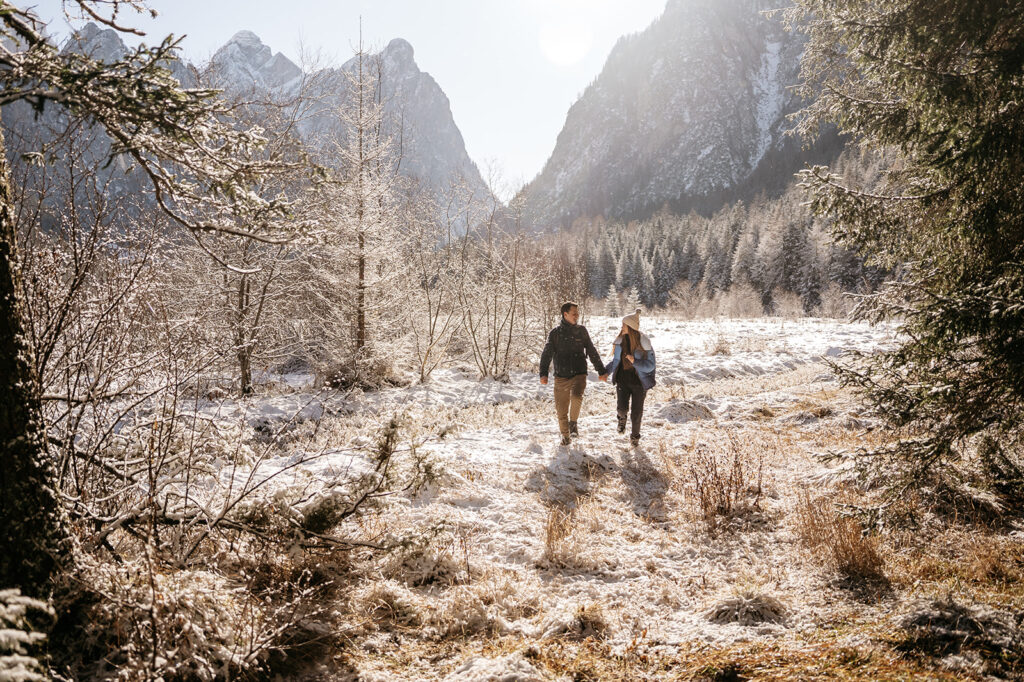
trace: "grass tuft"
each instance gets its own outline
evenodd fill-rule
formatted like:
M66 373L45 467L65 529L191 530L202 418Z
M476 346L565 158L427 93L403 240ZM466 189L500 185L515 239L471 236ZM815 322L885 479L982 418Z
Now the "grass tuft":
M844 577L853 581L871 583L888 583L883 570L885 561L879 551L878 537L867 535L858 521L852 518L840 515L829 501L821 497L813 497L805 491L799 497L795 511L796 521L796 531L803 545L818 554L824 562Z

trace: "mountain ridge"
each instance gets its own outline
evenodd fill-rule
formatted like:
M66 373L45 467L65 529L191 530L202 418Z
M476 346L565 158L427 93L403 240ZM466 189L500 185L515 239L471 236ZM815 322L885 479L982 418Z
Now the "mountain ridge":
M764 15L773 4L767 0L669 0L663 14L643 31L619 39L602 69L569 110L553 151L540 173L520 193L527 222L540 231L570 226L576 218L591 217L625 220L645 218L666 206L675 212L712 212L721 206L763 191L780 191L809 159L831 158L841 150L841 142L828 133L810 150L802 150L800 142L787 134L793 127L788 117L803 106L791 88L798 83L804 36L786 31L778 18Z

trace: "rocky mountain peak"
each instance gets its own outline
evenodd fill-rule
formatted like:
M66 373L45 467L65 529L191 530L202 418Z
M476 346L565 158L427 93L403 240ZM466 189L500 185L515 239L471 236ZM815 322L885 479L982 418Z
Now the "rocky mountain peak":
M253 32L247 30L243 30L238 32L223 46L218 50L218 54L226 52L230 52L243 58L255 67L263 65L273 57L273 52L269 47L262 43L261 39Z
M243 30L234 34L231 39L215 52L211 62L222 72L218 79L225 87L240 87L247 88L253 86L273 89L286 86L292 81L301 76L301 69L281 53L274 53L253 31Z
M65 44L63 50L77 52L103 62L112 62L120 59L126 54L126 47L116 30L108 28L103 29L93 22L89 22L69 38Z
M414 50L411 44L403 38L395 38L389 42L382 52L383 58L395 65L405 69L412 69L419 70L414 59Z
M383 67L382 80L386 117L402 125L402 172L438 193L448 190L453 182L462 182L477 196L486 196L489 192L477 168L467 154L462 136L454 121L447 96L432 77L419 69L415 61L413 47L406 39L394 38L379 54ZM303 75L301 69L280 53L275 53L252 31L238 31L213 57L218 85L228 91L243 92L255 89L275 94L290 94ZM338 133L335 111L343 103L350 85L349 79L358 67L358 57L353 57L338 69L328 68L318 73L309 74L310 81L324 88L321 101L309 112L297 129L309 139Z
M262 42L258 35L251 31L247 30L240 30L234 34L227 44L237 44L242 47L247 48L261 49L266 47Z
M414 58L414 49L406 39L394 38L375 56L382 61L382 85L385 115L389 125L401 126L400 130L389 130L391 134L401 138L401 172L441 196L455 185L462 185L466 192L475 196L488 196L490 192L483 180L477 167L466 152L464 139L454 120L449 100L440 86L429 73L421 71ZM347 80L359 67L359 57L353 57L326 78L312 77L315 81L332 82L334 104L325 107L322 115L313 114L300 126L311 134L322 134L334 126L329 110L344 100L348 89Z

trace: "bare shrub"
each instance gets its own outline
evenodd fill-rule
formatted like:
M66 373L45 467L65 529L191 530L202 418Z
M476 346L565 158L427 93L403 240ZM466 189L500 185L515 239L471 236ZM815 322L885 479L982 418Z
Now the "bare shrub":
M541 601L541 586L526 584L524 576L511 571L498 571L490 570L483 573L479 580L471 584L455 586L444 592L442 597L431 604L426 616L425 628L442 637L463 637L479 633L492 634L501 633L514 629L510 622L537 614Z
M804 307L803 302L797 294L790 292L775 292L773 300L773 315L788 319L795 319L804 316Z
M577 610L575 616L575 623L577 626L581 637L585 638L590 637L601 637L611 628L603 607L600 602L593 602L588 604L582 604Z
M82 566L82 579L99 597L88 610L82 638L103 655L82 677L104 677L101 667L116 665L121 679L194 679L211 680L226 673L254 674L266 670L271 656L289 631L322 610L312 598L315 588L295 584L283 588L291 593L257 596L247 590L234 588L229 579L206 570L165 572L155 563L152 552L118 565L90 562Z
M389 551L375 571L385 577L413 587L430 585L449 586L468 581L470 577L462 550L463 546L458 536L446 521L435 522L425 525L419 524L405 528L399 533L393 533L389 541Z
M395 377L391 361L386 355L365 349L361 353L319 368L317 384L337 389L357 388L367 390L376 390L385 386L399 383Z
M729 340L721 328L717 328L715 335L706 342L705 347L708 354L713 356L718 355L728 356L731 355L731 345Z
M487 225L485 233L462 239L462 265L456 300L462 320L458 335L470 352L471 358L481 377L508 382L511 370L533 366L535 348L542 342L541 313L536 304L543 296L540 273L530 267L526 245L523 236L495 236Z
M564 636L574 639L601 638L610 630L611 626L603 606L598 601L588 603L581 603L574 608L567 604L547 615L537 629L540 640Z
M899 648L941 657L955 669L981 676L993 676L985 679L1017 679L1024 659L1024 640L1021 615L997 609L985 604L958 603L948 596L945 600L918 601L899 619L906 638Z
M697 445L692 452L689 463L689 472L695 488L695 497L704 526L708 533L714 535L719 529L722 522L749 510L758 508L762 492L764 463L762 450L758 449L755 462L748 461L738 440L730 433L726 453L717 453L703 443Z
M883 571L884 561L878 550L877 537L866 535L858 520L839 514L828 500L822 497L813 497L809 492L802 492L796 508L796 531L802 544L823 559L826 564L846 578L857 581L886 582Z
M423 623L423 609L416 595L405 585L394 580L387 579L364 584L354 591L350 600L350 609L356 614L368 616L379 624L418 626Z
M727 292L720 294L717 300L717 313L732 318L753 318L762 316L764 312L761 296L751 284L745 282L733 285Z

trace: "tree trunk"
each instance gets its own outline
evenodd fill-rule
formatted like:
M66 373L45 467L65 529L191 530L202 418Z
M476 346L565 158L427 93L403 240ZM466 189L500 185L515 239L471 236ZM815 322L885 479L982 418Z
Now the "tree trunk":
M366 303L365 298L366 286L365 282L366 278L365 271L366 262L365 253L365 235L361 228L358 237L358 253L357 264L358 276L356 309L357 307L357 332L356 347L359 352L363 351L366 345ZM362 212L360 209L360 223Z
M250 395L254 392L251 368L251 360L253 353L253 346L245 330L246 323L250 302L250 283L248 275L241 275L239 284L237 305L236 309L235 332L236 355L239 363L240 390L242 395Z
M243 347L238 352L237 358L239 362L241 393L243 395L252 395L254 392L251 367L251 347Z
M68 541L55 483L54 467L47 451L40 396L39 382L34 369L33 352L26 331L18 262L13 200L3 136L0 131L0 539L0 588L20 588L23 594L35 597L46 597L48 582L57 566L70 560Z

